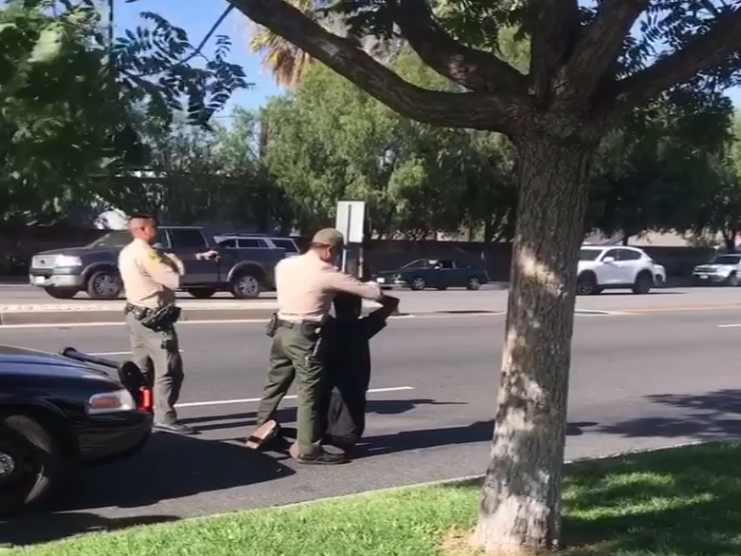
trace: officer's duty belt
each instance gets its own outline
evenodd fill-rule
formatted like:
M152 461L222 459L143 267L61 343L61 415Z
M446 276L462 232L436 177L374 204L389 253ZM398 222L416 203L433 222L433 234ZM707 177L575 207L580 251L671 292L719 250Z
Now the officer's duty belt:
M138 317L140 315L145 317L149 315L154 311L151 309L146 307L140 306L135 305L127 302L124 308L124 313L127 314L132 313L136 313Z
M313 321L289 321L281 319L277 319L277 326L283 328L292 329L301 327L310 328L312 327L319 328L321 323Z

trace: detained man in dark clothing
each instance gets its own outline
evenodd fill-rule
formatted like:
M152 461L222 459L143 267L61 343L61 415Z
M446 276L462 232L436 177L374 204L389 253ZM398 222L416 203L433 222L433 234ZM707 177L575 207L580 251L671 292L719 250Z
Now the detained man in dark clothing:
M324 392L325 442L347 451L351 451L364 433L367 393L371 377L370 340L383 329L389 316L397 309L399 302L397 298L385 296L378 302L383 306L361 319L362 299L352 294L338 293L334 299L335 316L329 318L322 327L321 332L324 344L322 348L325 364Z

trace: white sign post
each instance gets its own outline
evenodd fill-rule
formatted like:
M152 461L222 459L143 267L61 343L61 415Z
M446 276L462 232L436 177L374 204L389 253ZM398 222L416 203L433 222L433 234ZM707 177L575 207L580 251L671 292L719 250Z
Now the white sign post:
M346 244L362 244L364 239L365 219L365 202L361 201L339 201L336 210L336 220L335 227L343 234ZM347 265L347 248L344 248L342 255L342 271L346 273Z

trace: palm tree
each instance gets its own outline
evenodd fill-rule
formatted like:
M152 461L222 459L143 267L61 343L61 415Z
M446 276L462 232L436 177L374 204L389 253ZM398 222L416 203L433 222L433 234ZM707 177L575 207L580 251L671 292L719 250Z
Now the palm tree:
M248 32L250 36L249 47L254 54L263 54L262 68L271 72L279 86L292 87L299 83L314 60L308 54L266 28L256 25L250 21L248 25ZM340 36L347 36L348 28L343 19L337 16L333 17L323 13L319 13L316 0L286 0L306 15L317 21L328 30ZM387 63L398 50L398 46L392 46L372 37L364 37L361 43L362 48L367 52L381 61Z
M272 73L278 86L294 87L305 74L312 61L311 57L303 51L268 29L254 24L250 21L248 25L248 32L250 36L249 47L252 52L263 56L261 66ZM316 19L315 0L288 0L288 2L308 16Z

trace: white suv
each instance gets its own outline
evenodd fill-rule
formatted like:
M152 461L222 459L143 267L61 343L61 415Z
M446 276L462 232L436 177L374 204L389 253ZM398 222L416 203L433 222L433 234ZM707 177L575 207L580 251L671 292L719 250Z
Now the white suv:
M294 240L290 238L276 237L259 234L250 234L226 233L213 236L215 241L224 249L282 249L285 253L286 257L298 255L300 251Z
M647 294L655 284L655 277L659 271L656 264L645 252L638 248L619 246L581 246L578 267L577 295L592 295L601 293L604 289L630 289L636 294Z

